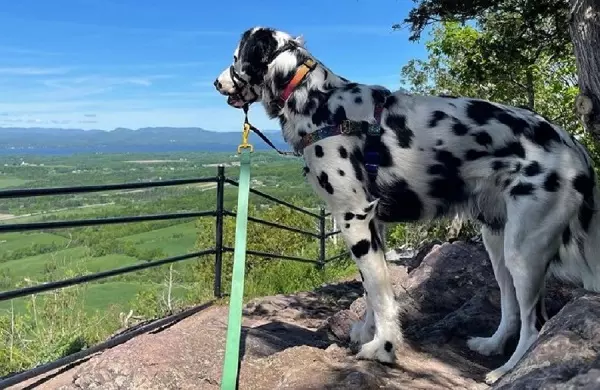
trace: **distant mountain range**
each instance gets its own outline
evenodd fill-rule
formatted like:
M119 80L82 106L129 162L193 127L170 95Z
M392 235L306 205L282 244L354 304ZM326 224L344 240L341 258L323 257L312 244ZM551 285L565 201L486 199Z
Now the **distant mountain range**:
M135 130L123 128L118 128L112 131L94 130L42 128L0 128L0 155L15 154L55 154L92 153L145 153L205 151L220 152L235 151L241 140L241 131L219 132L196 128L149 127ZM285 143L279 130L267 130L262 132L279 148L285 150L291 149ZM255 149L261 150L271 149L256 135L251 135L251 139Z

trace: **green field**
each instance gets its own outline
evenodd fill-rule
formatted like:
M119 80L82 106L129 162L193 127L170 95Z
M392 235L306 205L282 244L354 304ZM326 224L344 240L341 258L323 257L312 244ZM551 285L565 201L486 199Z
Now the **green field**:
M21 179L16 177L4 176L0 176L0 189L3 189L13 187L18 187L23 185L27 183L28 181L29 180Z
M122 326L121 318L130 311L137 320L163 316L179 308L212 300L214 277L214 256L206 256L102 279L93 282L0 302L0 375L60 357L74 348L102 340ZM148 262L215 247L214 217L179 220L154 221L0 234L0 292ZM186 153L161 156L125 154L35 158L36 166L21 165L18 158L0 168L0 188L13 187L38 188L215 176L216 167L203 165L234 161L230 154ZM7 199L0 203L0 214L11 215L8 219L0 219L0 225L48 221L89 219L208 210L215 210L216 192L213 184L157 188L140 191L110 191L85 194ZM355 271L345 262L318 272L312 265L252 257L248 259L247 299L253 296L307 290ZM264 191L300 206L315 208L319 204L302 176L299 160L282 158L274 154L256 152L253 169L254 187L268 186ZM295 234L252 225L251 247L256 250L316 258L318 243L313 238L302 241ZM251 215L302 228L315 222L303 214L292 213L258 197L251 196ZM228 252L223 258L223 287L225 293L229 287L232 257ZM235 209L237 188L226 185L224 197L225 209ZM235 220L226 218L224 228L224 240L229 246L233 242ZM178 160L177 165L167 161L148 164L134 164L129 161L148 160ZM227 176L236 180L239 168L231 166L225 170ZM22 356L3 354L9 348ZM51 334L62 334L60 339L50 339ZM329 242L330 256L337 250ZM72 174L75 168L86 174Z

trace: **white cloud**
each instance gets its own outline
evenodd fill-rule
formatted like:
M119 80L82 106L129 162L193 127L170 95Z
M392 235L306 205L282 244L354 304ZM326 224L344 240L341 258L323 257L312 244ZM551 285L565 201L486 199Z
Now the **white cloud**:
M71 69L64 67L53 67L49 68L35 67L0 67L0 75L21 76L29 76L52 75L60 75L68 73Z

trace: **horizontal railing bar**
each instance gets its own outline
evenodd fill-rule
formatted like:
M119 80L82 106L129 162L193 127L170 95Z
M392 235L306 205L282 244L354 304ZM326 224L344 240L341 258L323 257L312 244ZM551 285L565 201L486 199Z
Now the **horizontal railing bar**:
M144 325L114 337L106 341L54 361L39 366L29 370L22 371L18 373L7 376L0 380L0 388L4 389L10 386L15 385L29 379L33 378L82 359L91 355L119 345L139 335L162 327L181 320L208 308L213 305L214 301L211 301L198 306L184 310L180 312Z
M319 239L319 235L316 233L284 225L249 216L248 215L248 220L254 222L266 225L272 227L297 233L311 236ZM236 217L237 213L228 210L224 210L224 214L229 216Z
M338 234L341 233L341 230L336 230L338 231L334 231L326 233L325 236L327 238Z
M172 186L187 184L208 183L217 181L217 177L207 177L203 178L179 179L161 181L113 184L64 187L37 188L27 189L13 189L0 191L0 198L11 198L55 195L98 192L105 191L120 190Z
M46 291L53 290L109 277L123 274L185 260L196 257L213 254L217 251L214 248L205 250L183 255L176 256L159 260L119 268L87 275L80 276L59 281L50 282L10 291L0 292L0 302L6 300L16 298Z
M245 254L264 257L295 261L316 264L319 262L314 260L297 257L292 256L280 255L270 253L251 250L247 250ZM223 247L223 250L227 252L234 252L234 248L228 247Z
M326 264L339 259L340 258L347 256L351 255L350 254L349 252L346 252L341 254L330 258L326 260L325 261Z
M48 229L67 228L91 226L124 223L178 219L200 217L215 216L217 211L203 211L201 212L190 212L166 214L161 214L121 217L117 217L63 221L38 222L0 225L0 233Z
M306 214L316 218L320 218L320 215L317 214L304 209L287 202L279 199L267 194L255 189L250 188L251 193L255 194L279 204L286 206L292 209ZM227 178L226 181L228 183L235 186L239 186L237 182L231 179Z

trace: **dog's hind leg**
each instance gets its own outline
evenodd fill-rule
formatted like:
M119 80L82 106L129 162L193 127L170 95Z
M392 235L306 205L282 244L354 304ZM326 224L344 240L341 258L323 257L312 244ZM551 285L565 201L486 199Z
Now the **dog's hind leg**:
M365 203L351 210L338 211L340 220L344 219L346 223L342 226L342 234L360 270L368 302L365 322L355 325L352 335L362 343L366 341L357 356L360 358L377 360L382 362L391 363L395 360L395 351L402 341L402 337L398 321L399 307L396 301L389 277L384 255L384 248L379 223L376 219L375 212L378 200L370 203ZM376 327L373 335L372 321Z
M539 333L536 327L536 306L541 294L548 265L551 259L556 255L560 242L560 235L576 211L578 201L568 203L566 193L556 193L547 195L540 190L533 199L532 194L524 195L513 195L517 192L512 190L512 194L507 200L507 222L505 226L504 243L505 264L512 278L519 309L521 323L518 344L513 354L505 364L497 369L487 374L486 381L489 385L495 382L516 365L535 341Z
M498 354L502 354L505 345L508 340L518 329L519 310L514 287L512 277L505 263L504 250L504 230L498 231L494 231L484 225L481 230L483 241L491 261L495 277L500 289L501 299L501 319L498 327L494 334L490 337L474 337L468 340L467 344L470 349L486 356Z

